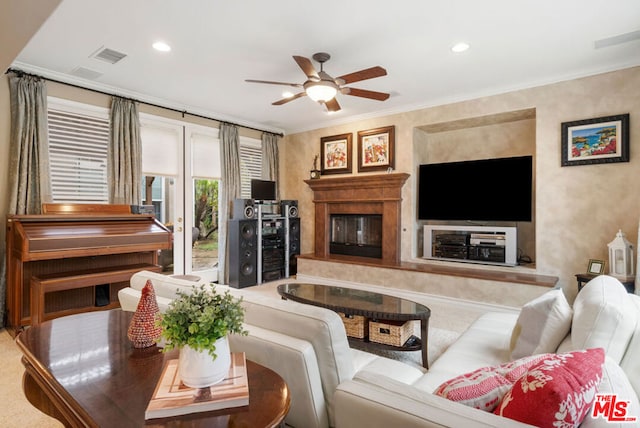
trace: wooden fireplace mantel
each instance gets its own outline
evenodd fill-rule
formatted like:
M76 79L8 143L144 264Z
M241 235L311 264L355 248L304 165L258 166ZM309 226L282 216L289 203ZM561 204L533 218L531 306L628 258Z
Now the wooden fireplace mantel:
M330 215L335 214L382 214L382 262L386 264L400 263L401 233L401 195L403 186L410 175L405 173L384 174L348 176L336 178L325 178L305 181L314 192L315 216L314 251L315 257L329 259L330 255L329 243L330 235Z

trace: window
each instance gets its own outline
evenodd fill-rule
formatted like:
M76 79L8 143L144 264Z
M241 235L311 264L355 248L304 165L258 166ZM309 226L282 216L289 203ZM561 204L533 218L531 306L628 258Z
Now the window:
M48 97L48 122L52 193L52 202L63 203L108 203L107 161L110 125L109 113L107 109L55 98ZM182 140L182 127L187 123L182 123L165 129L142 126L141 133L143 148L143 173L155 175L175 176L178 172L175 168L174 152L178 156L177 147L171 146L168 152L155 147L150 151L148 142L168 141L172 143L177 140L180 145ZM240 136L241 197L245 199L251 198L250 179L260 179L262 166L261 140ZM171 165L169 173L155 170L167 163ZM172 152L171 156L165 155Z
M252 138L240 137L240 149L239 153L240 161L241 185L241 199L251 199L251 179L261 179L262 163L262 158L261 141Z
M106 111L102 112L76 106L59 104L49 100L48 117L49 147L52 193L52 201L60 203L68 202L85 203L108 203L107 168L107 155L109 139L109 122Z

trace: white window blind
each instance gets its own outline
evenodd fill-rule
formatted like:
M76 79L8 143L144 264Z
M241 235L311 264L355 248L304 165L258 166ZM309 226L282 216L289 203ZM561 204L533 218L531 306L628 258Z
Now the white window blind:
M157 123L153 123L149 121L142 121L140 130L142 149L142 170L145 175L177 176L179 173L179 165L182 159L181 155L183 136L182 126Z
M261 141L255 139L245 138L240 138L240 150L239 154L240 160L241 184L241 198L246 199L251 199L251 179L261 179L262 162Z
M100 203L108 203L107 168L107 155L109 139L109 120L102 117L48 108L48 117L49 148L53 202Z
M220 154L220 143L217 135L206 134L199 132L191 132L191 139L192 176L204 179L218 179L221 177Z

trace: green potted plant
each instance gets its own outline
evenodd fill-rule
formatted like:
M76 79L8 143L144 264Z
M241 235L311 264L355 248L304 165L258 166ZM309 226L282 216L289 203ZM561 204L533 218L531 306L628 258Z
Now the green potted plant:
M178 298L171 302L167 310L161 317L162 337L165 341L164 352L179 348L179 374L184 384L191 387L202 388L222 381L227 374L230 366L230 354L228 340L228 333L247 335L243 327L244 309L241 304L242 298L234 298L227 290L224 294L216 293L214 286L209 287L202 285L187 293L178 290Z

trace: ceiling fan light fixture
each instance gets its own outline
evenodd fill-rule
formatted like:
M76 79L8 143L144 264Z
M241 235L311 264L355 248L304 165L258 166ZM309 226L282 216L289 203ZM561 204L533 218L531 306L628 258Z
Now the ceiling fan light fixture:
M330 100L334 98L337 93L337 89L335 84L331 84L332 82L320 81L322 82L313 82L309 85L305 85L305 90L308 97L317 102L325 102Z

